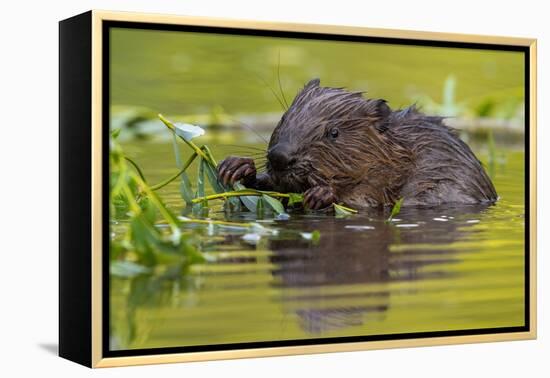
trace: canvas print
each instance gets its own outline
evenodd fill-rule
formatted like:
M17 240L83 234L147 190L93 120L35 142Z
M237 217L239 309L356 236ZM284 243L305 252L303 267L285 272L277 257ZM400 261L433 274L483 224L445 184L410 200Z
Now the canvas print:
M106 71L109 153L108 236L106 283L106 355L123 355L141 351L193 351L503 332L525 329L528 319L526 301L526 181L525 52L508 48L436 44L273 33L262 35L234 30L117 26L109 28Z

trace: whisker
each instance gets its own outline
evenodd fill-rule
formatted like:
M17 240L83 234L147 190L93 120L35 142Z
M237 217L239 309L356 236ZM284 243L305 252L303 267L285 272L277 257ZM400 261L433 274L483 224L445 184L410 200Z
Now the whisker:
M217 146L233 147L237 148L246 149L256 150L262 152L266 152L266 149L261 148L253 146L242 145L230 144L217 144Z
M285 96L282 86L280 78L280 51L279 49L278 56L277 75L279 90L282 96L282 98L286 106L286 109L290 108L289 107L288 103Z
M234 149L230 151L233 154L246 154L247 156L256 157L261 158L259 157L263 157L267 154L264 152L253 152L249 150L235 149Z
M258 79L259 79L263 82L266 87L268 87L281 106L284 111L288 110L273 88L262 78L258 75L256 75Z
M230 116L229 118L233 120L233 121L237 123L241 126L246 128L254 134L263 142L266 144L269 144L269 142L251 126L247 124L242 121L238 120L237 118L233 117Z

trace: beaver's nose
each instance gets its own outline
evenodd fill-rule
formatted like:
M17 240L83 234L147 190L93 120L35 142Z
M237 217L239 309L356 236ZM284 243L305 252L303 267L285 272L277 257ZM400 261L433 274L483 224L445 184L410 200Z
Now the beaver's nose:
M267 156L270 164L275 170L283 170L287 168L293 161L292 157L292 153L289 146L285 143L283 144L279 143L274 146L268 150Z

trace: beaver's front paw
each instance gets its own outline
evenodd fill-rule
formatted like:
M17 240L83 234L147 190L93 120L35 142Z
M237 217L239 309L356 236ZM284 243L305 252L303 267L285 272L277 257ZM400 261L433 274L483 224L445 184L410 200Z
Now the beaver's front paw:
M246 186L251 186L254 182L256 178L256 168L253 159L249 158L236 157L230 156L218 164L218 175L221 181L226 185L233 184L237 181L241 180L242 184Z
M338 201L331 187L327 186L316 186L307 190L304 194L304 206L309 209L316 210L324 209L330 206L333 203Z

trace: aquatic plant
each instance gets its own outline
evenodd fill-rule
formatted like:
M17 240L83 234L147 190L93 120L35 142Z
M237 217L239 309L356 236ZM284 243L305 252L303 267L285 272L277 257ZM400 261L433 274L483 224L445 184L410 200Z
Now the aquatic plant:
M186 225L199 225L208 226L210 230L228 228L245 232L258 237L265 235L275 235L277 231L263 226L255 222L239 222L205 219L208 215L208 202L217 199L224 199L228 205L234 200L233 208L240 206L240 200L251 211L257 211L262 217L268 207L280 219L287 219L285 207L277 198L284 198L290 205L301 202L303 198L302 194L262 191L246 188L237 182L233 190L227 188L217 179L216 162L207 146L198 147L191 139L203 134L203 130L193 125L173 125L175 134L183 139L194 151L184 164L177 158L179 170L172 176L155 185L150 185L138 163L126 156L117 140L119 130L112 131L110 141L110 188L109 201L112 229L110 251L110 273L115 276L129 278L151 273L160 264L169 265L171 270L185 271L191 264L204 261L205 257L201 250L201 236L194 227L186 229ZM187 204L199 218L176 216L166 205L156 192L179 177L181 177L180 191ZM199 160L199 174L194 195L186 170L197 157ZM301 237L314 242L319 241L319 232L300 233ZM215 194L205 195L205 175Z
M401 207L404 199L403 197L398 200L395 203L392 208L390 215L386 221L387 222L391 222L395 216L399 214L401 210Z
M171 262L185 265L204 260L198 249L198 242L193 234L180 232L181 221L166 206L147 182L143 173L137 164L125 156L121 147L117 142L118 130L111 133L109 158L110 168L110 210L113 226L124 222L123 232L118 236L115 230L111 238L110 254L111 262L111 273L115 275L129 277L148 272L149 268L161 262ZM163 228L157 227L158 222L167 226Z
M335 213L336 216L346 216L356 214L358 211L345 206L334 203L333 206Z
M117 142L118 131L116 130L111 134L110 147L110 209L112 228L110 255L111 261L111 274L127 278L151 272L153 267L159 264L167 264L178 266L182 269L194 263L204 261L204 256L201 250L201 238L195 229L184 230L186 225L205 225L209 227L227 228L264 235L276 233L275 231L254 222L245 223L206 219L198 219L175 215L165 204L155 191L182 174L188 163L175 175L157 185L149 185L142 170L137 163L124 155L122 148ZM201 204L207 200L199 197L192 202ZM271 206L278 207L275 203L271 201ZM242 193L249 195L248 189ZM116 233L119 229L123 230L120 234ZM231 192L225 195L231 197Z
M449 75L445 80L442 90L442 100L440 103L426 95L420 96L417 100L418 105L428 113L432 114L436 114L448 117L453 117L464 113L466 107L464 103L458 103L456 100L456 79L454 75Z

